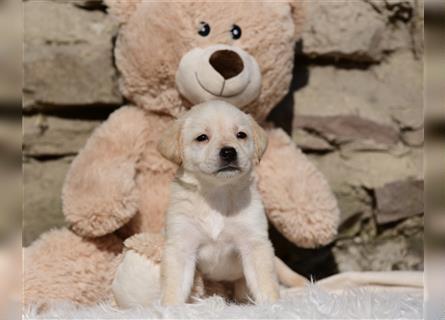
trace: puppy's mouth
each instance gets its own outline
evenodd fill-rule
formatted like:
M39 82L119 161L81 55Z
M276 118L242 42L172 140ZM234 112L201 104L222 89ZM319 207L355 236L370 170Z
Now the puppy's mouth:
M216 173L229 172L239 172L242 170L239 167L231 165L226 165L228 166L224 166L217 170Z

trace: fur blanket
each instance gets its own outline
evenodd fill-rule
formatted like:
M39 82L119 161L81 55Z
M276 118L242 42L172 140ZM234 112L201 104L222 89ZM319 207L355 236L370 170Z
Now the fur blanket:
M38 314L32 306L24 310L24 319L160 319L259 319L419 319L423 318L423 289L417 285L413 285L413 279L409 280L406 287L392 283L388 286L377 281L368 281L367 286L357 280L357 273L355 276L337 277L318 284L311 284L303 289L283 289L281 298L276 304L268 305L242 305L228 304L220 297L215 296L189 304L173 307L161 307L158 300L152 307L121 310L114 308L110 302L105 302L97 306L77 308L72 305L62 302L51 307L43 314ZM391 273L393 281L402 278L406 279L406 275L398 277ZM418 282L420 274L414 276L414 282ZM334 289L334 285L343 286L344 289ZM376 279L368 274L367 279ZM379 279L385 279L385 277L378 276ZM353 279L348 282L344 279Z

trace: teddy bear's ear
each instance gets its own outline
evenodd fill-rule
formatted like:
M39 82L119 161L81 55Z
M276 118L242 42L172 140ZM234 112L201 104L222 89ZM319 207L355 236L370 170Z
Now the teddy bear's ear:
M253 133L253 138L255 146L255 150L256 160L259 162L264 154L267 148L268 142L268 137L264 129L249 115L250 120Z
M298 40L302 37L301 36L303 29L304 21L305 5L302 0L289 0L289 4L291 8L291 15L294 22L295 30L295 39Z
M183 120L179 119L174 122L175 123L164 131L160 140L157 147L158 152L165 158L178 165L182 164L182 152L181 133Z
M109 14L116 18L120 23L124 23L127 22L130 17L135 11L137 7L141 2L143 0L104 0L105 4L107 5Z
M263 4L267 6L269 10L271 10L275 12L282 17L286 17L286 21L290 14L293 22L294 38L296 41L300 39L303 29L304 17L304 13L306 4L305 4L304 0L294 0L278 1L274 2L265 0L263 0ZM285 26L289 28L292 28L292 26Z

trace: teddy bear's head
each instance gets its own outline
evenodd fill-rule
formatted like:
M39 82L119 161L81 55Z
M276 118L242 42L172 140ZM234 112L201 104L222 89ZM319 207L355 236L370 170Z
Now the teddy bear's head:
M127 99L146 109L176 116L193 104L211 100L224 100L252 114L257 120L262 121L270 111L285 95L288 91L292 75L295 42L298 38L301 30L302 5L297 2L268 2L264 1L248 2L155 2L140 0L107 0L109 11L121 24L115 51L116 63L121 74L121 89Z

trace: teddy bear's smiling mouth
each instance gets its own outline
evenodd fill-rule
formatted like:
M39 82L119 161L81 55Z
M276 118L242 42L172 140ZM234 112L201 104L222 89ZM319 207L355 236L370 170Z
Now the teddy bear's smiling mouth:
M181 59L176 74L176 85L181 96L185 98L193 104L200 103L211 100L223 100L239 107L242 107L250 103L260 95L261 87L261 71L258 64L255 59L242 49L232 46L218 44L203 48L195 48L186 53Z
M200 87L208 93L216 97L223 97L227 98L234 97L242 93L249 84L250 82L250 78L248 81L246 85L246 87L242 88L242 90L233 94L224 94L225 84L226 86L226 80L223 80L220 92L219 94L216 94L207 89L205 85L200 80L197 72L194 73L195 77L195 78L198 83Z

